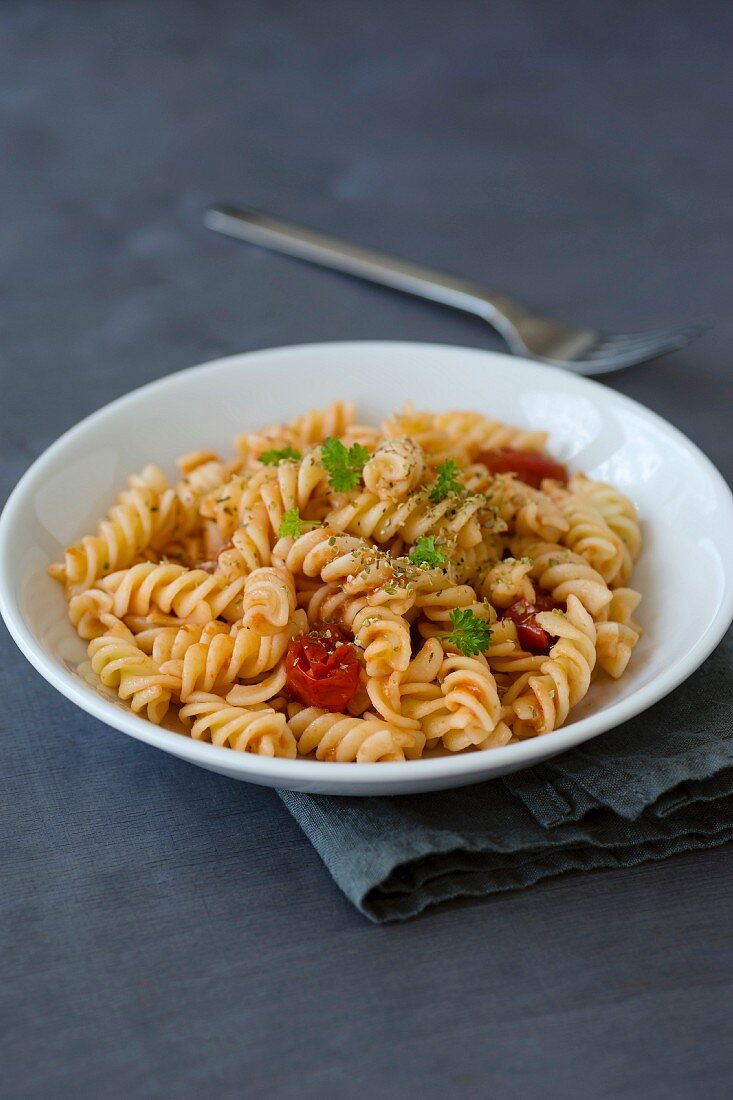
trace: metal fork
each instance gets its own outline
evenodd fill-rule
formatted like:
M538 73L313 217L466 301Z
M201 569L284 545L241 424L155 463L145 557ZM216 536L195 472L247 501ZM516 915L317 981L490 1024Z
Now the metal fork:
M704 326L690 324L636 334L609 334L573 327L533 314L509 297L488 291L472 283L336 239L247 208L217 206L205 211L204 224L212 230L474 314L487 321L501 334L513 352L586 375L597 375L631 366L662 355L687 344L704 330Z

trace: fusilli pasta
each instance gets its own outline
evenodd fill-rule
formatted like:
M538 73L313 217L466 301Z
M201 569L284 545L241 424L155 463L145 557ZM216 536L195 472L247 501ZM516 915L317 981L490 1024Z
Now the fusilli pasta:
M408 406L377 427L359 424L353 404L336 400L328 408L239 436L233 460L202 449L182 455L175 489L156 465L134 474L94 533L78 539L48 571L65 586L70 620L87 644L92 673L134 711L159 724L173 706L191 737L222 747L271 756L363 763L414 760L425 753L475 751L549 733L567 721L597 675L623 676L642 631L633 617L641 595L628 584L643 541L635 506L614 487L565 470L545 453L546 433L507 425L476 412L421 413Z

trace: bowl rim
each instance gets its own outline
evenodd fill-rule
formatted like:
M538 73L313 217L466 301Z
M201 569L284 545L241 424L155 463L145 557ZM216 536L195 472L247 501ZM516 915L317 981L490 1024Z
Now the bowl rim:
M0 612L14 641L35 669L65 697L109 726L190 762L216 769L225 763L227 772L257 782L258 777L283 785L297 781L305 790L310 780L314 786L372 786L378 778L380 788L412 781L444 779L446 787L474 773L479 782L489 758L494 772L518 770L548 756L546 735L482 752L379 763L377 772L371 764L265 757L250 753L240 753L161 728L95 693L63 669L46 651L26 621L15 595L10 553L14 529L30 495L40 487L71 439L114 416L126 406L197 374L215 371L223 366L309 351L350 352L355 350L460 353L469 357L519 362L546 382L555 378L582 393L603 394L618 407L630 410L672 437L705 471L714 486L717 501L733 531L733 493L717 468L697 445L661 416L635 400L593 380L520 357L467 346L414 341L358 340L350 341L318 341L256 349L197 364L152 381L109 402L68 429L36 458L11 492L0 515ZM617 726L647 709L685 681L715 649L733 619L733 569L724 570L724 594L712 619L700 636L652 682L642 685L626 697L551 733L553 757Z

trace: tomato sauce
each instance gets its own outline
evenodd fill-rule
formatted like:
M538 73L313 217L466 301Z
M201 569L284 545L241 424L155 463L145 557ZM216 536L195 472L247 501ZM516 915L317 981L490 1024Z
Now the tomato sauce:
M543 453L507 448L500 449L481 452L475 461L485 465L489 471L496 474L507 473L515 473L519 479L533 487L539 489L543 479L548 478L567 483L568 473L566 467Z

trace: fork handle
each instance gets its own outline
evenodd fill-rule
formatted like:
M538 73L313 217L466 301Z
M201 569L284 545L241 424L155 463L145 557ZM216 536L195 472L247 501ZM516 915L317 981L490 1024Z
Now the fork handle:
M474 314L488 321L501 332L513 327L512 320L526 315L526 311L506 296L489 293L475 284L313 231L248 208L217 206L207 210L204 216L204 225L215 231L379 284Z

